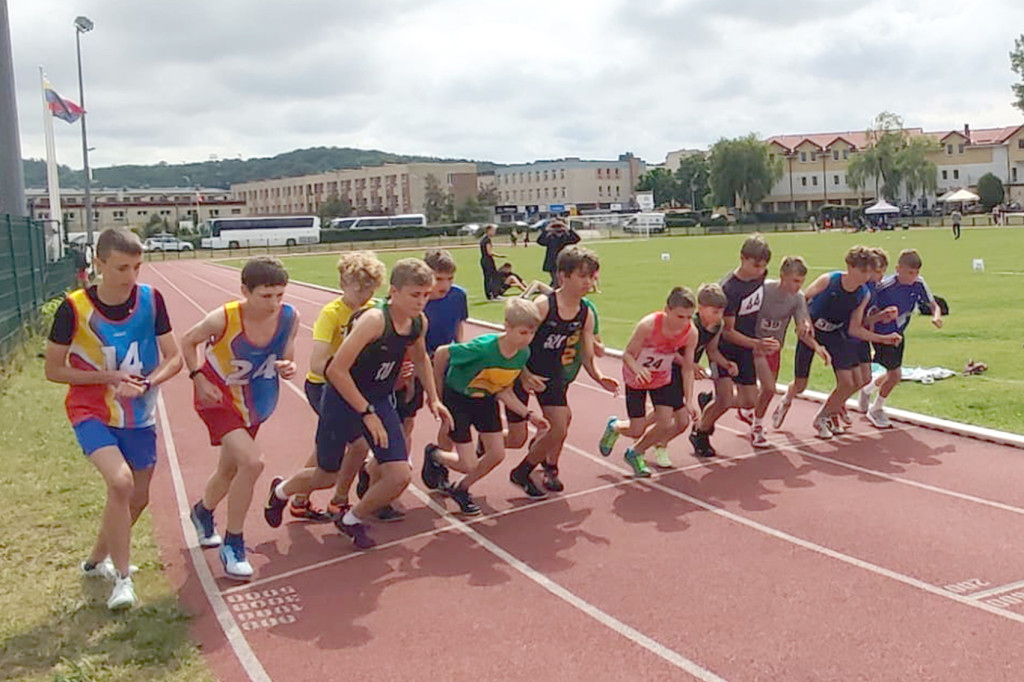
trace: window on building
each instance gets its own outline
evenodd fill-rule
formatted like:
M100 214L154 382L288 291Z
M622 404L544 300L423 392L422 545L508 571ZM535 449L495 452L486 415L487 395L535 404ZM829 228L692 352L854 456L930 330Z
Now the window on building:
M952 155L953 151L953 145L951 144L947 144L946 151L947 151L947 155Z
M146 210L138 210L137 213L137 215L141 216L148 215L148 211Z
M617 178L617 179L621 177L621 169L617 168L615 170L615 178Z
M1016 167L1015 167L1011 169L1012 171L1012 182L1016 183L1018 180L1018 171Z
M811 154L811 162L816 161L817 157L817 153L816 151L812 151Z
M832 154L833 158L833 160L838 160L839 158L839 151L837 150L833 150Z
M958 146L958 152L959 154L963 154L965 150L965 144L961 142Z
M800 161L802 162L806 162L807 160L807 156L806 152L800 152Z
M843 149L842 154L844 160L848 159L849 154L849 150L847 149Z
M561 187L561 198L566 198L566 189L565 187Z
M218 216L219 214L219 209L212 209L208 212L210 216Z
M959 179L959 171L958 169L954 169L953 172L953 178L955 179Z
M946 170L942 170L942 178L943 180L947 180L948 178L948 171Z
M602 168L598 168L596 172L597 176L598 180L599 179L603 178L603 170Z
M548 181L548 172L546 169L543 173L543 179L545 182Z
M599 196L603 196L604 192L604 187L599 185L598 188L598 192Z
M241 213L241 209L237 208L233 208L232 210L231 208L231 214L234 215L240 215Z
M812 176L812 185L814 186L818 186L818 178L815 174L815 176Z
M839 185L840 183L840 176L838 175L833 175L834 185Z
M1018 139L1018 148L1020 149L1024 149L1024 137Z
M804 175L804 177L801 177L801 185L803 186L807 186L807 179Z
M560 172L560 178L558 179L564 180L565 178L565 171L564 169L560 169L559 174Z

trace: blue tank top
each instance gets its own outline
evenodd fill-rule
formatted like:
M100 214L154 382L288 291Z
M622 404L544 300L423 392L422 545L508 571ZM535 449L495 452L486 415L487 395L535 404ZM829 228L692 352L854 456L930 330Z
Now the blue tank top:
M853 312L865 298L869 295L866 287L862 285L852 292L845 290L842 286L842 272L832 272L830 276L829 283L825 290L816 296L809 302L808 307L815 329L824 332L844 331L848 329L850 318Z

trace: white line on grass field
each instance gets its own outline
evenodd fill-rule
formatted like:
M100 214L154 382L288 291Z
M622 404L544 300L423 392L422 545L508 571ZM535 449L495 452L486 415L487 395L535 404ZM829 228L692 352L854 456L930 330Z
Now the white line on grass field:
M641 485L664 493L724 518L764 534L844 563L899 582L927 593L1016 622L1024 624L1024 615L976 601L971 597L955 594L915 578L838 551L774 528L737 514L705 501L656 482L649 482L644 479L637 479ZM583 457L624 475L630 475L628 471L567 442L565 448Z
M160 422L160 427L169 463L178 512L179 522L195 573L231 648L250 679L256 682L269 682L272 680L259 661L237 624L219 591L196 537L190 518L190 509L174 441L171 432L170 423L163 396L159 393L157 403Z
M725 682L723 678L688 658L619 620L572 592L485 537L467 524L450 514L417 488L411 488L412 493L443 519L447 520L460 532L468 536L480 546L547 591L618 634L700 680L708 682Z

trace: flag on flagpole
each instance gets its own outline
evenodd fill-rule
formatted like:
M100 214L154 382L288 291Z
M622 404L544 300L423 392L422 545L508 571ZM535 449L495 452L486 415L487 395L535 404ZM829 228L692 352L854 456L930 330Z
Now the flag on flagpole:
M85 111L82 107L70 100L62 98L54 89L48 80L44 80L44 91L45 97L52 115L69 123L75 123Z

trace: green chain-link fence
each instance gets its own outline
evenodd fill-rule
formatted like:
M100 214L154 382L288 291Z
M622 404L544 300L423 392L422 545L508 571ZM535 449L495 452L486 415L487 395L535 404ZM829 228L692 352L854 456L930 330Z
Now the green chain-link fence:
M0 214L0 358L6 355L22 334L37 318L39 310L43 303L66 289L74 282L75 268L73 259L69 256L55 262L47 262L44 246L44 225L25 218Z

